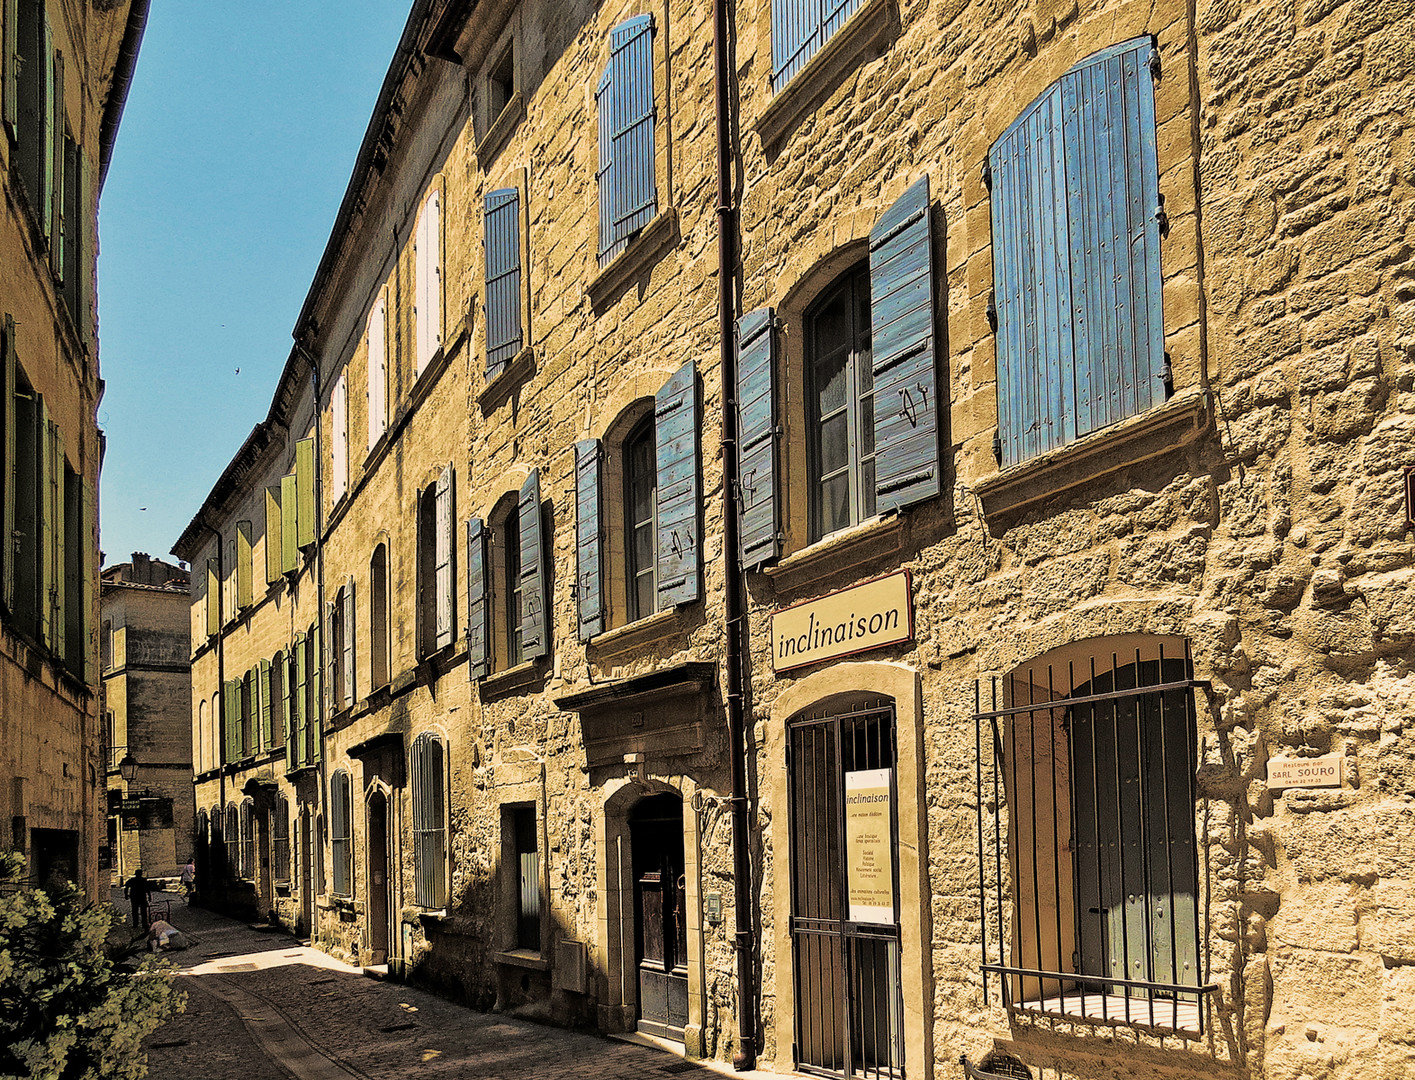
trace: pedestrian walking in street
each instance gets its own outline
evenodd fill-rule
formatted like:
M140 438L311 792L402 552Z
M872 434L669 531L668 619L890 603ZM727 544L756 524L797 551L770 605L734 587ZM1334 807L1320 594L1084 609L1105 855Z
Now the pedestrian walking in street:
M184 891L186 904L190 906L192 899L195 894L196 872L193 858L189 857L181 872L180 883Z
M124 886L124 896L129 900L134 928L146 932L149 926L149 896L152 890L151 882L144 877L143 871L140 866L133 877L128 880Z

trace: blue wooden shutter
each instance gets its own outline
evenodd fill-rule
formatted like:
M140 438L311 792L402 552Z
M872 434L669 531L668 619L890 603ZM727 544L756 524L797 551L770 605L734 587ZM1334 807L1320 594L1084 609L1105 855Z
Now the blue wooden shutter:
M701 594L699 442L699 414L695 363L690 361L668 379L655 397L655 434L657 458L657 608L661 610L697 600Z
M486 374L488 379L494 378L521 349L523 343L519 191L515 187L491 192L485 197L484 218L486 269L486 299L487 341Z
M576 523L577 581L579 640L587 641L604 630L605 612L603 577L601 523L601 494L602 452L600 440L593 439L576 442Z
M870 235L871 338L874 395L875 511L880 514L937 496L941 490L941 459L929 183L926 174L882 215Z
M775 390L776 352L776 322L772 308L762 308L746 314L738 322L737 405L739 413L738 462L740 493L740 553L744 569L755 569L780 555L782 538L776 482L779 471L779 430Z
M1003 466L1014 464L1148 408L1162 393L1163 339L1153 87L1148 70L1149 38L1141 38L1107 49L1081 62L1054 84L1007 129L990 151L994 284L998 320L997 343L999 435Z
M473 680L488 675L488 613L486 579L486 536L482 521L476 517L467 521L466 538L467 583L469 622L467 633L469 678Z
M652 46L653 16L643 15L625 21L611 31L611 57L596 94L599 125L600 266L605 265L624 249L630 237L652 220L656 212L653 61Z
M772 52L773 62L771 82L773 92L779 91L839 29L861 4L862 0L772 0Z
M548 654L548 609L549 592L546 581L540 495L539 472L535 469L527 479L519 494L520 566L522 597L521 625L523 657L528 661Z

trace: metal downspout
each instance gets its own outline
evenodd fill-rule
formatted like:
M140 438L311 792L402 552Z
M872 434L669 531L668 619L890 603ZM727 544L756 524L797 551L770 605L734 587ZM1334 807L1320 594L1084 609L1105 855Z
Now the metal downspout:
M735 943L737 986L738 1049L732 1066L740 1072L754 1068L757 1052L756 1020L752 984L755 943L753 922L744 729L743 666L747 637L736 496L738 487L737 458L736 360L732 284L736 261L736 212L732 202L731 122L728 79L731 71L727 0L713 0L718 240L719 329L721 384L722 505L724 522L726 708L730 754Z
M110 165L119 125L130 89L149 13L151 0L132 0L118 54L112 80L100 123L99 160L100 164L99 187L101 192Z

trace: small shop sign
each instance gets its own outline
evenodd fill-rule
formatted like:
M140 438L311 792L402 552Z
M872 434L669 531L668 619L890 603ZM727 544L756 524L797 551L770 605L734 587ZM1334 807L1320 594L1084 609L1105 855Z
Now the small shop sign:
M1342 756L1338 754L1329 754L1321 757L1311 758L1272 758L1268 760L1267 779L1268 789L1340 787L1342 783Z
M914 636L914 618L910 577L907 569L820 598L777 611L771 618L773 669L779 672L912 640Z
M848 771L845 775L845 809L849 921L870 924L887 924L895 922L891 773L889 769Z

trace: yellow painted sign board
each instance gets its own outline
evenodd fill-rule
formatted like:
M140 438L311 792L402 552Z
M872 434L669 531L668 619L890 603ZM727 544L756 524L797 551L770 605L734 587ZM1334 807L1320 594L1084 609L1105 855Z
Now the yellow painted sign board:
M891 769L849 771L845 775L846 841L849 921L890 925L895 922L895 904L893 872Z
M908 570L902 571L774 613L771 622L773 668L778 672L912 640L914 634L911 585Z

